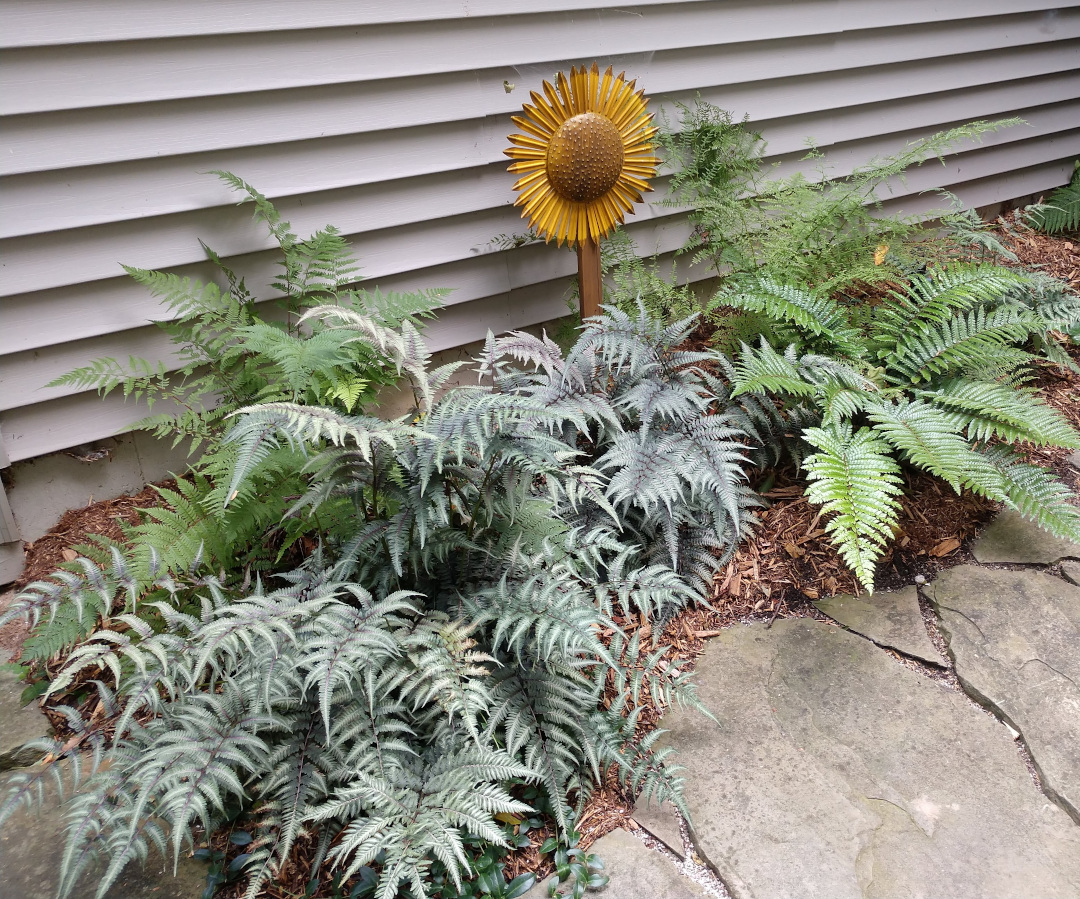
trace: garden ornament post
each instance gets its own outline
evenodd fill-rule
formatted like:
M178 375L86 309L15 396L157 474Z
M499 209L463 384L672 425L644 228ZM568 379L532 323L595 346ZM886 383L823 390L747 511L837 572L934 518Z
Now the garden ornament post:
M555 86L545 80L542 95L532 90L530 103L523 104L524 115L511 118L520 131L507 137L514 145L503 152L514 160L508 171L523 175L513 187L520 192L514 204L523 207L522 216L548 241L577 247L582 320L599 314L602 297L599 239L609 233L642 199L641 192L651 190L647 180L655 175L659 160L653 156L655 129L643 91L634 92L635 81L626 82L624 72L614 77L610 66L602 76L595 62L589 70L572 68L569 77L558 72Z

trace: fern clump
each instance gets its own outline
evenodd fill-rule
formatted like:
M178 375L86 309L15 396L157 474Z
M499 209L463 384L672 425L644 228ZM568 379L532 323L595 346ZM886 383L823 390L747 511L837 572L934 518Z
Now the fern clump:
M1051 193L1045 202L1027 208L1025 217L1032 228L1051 234L1080 231L1080 164L1074 168L1070 182Z
M880 214L893 182L913 167L942 156L959 143L1019 123L1016 119L993 122L973 122L912 142L894 155L871 159L841 178L832 177L821 152L812 147L802 160L811 166L810 176L800 173L786 176L761 164L766 145L762 135L727 112L700 100L692 107L680 106L681 121L662 135L662 144L674 168L672 204L691 206L690 218L695 230L685 250L693 253L693 262L706 262L719 275L734 281L763 275L794 284L812 285L826 293L841 291L858 282L873 283L895 278L904 259L903 246L919 229L919 220Z
M1013 508L1057 536L1080 540L1080 510L1070 503L1071 493L1047 471L1023 461L1017 445L1078 447L1080 439L1066 420L1026 385L1037 351L1055 361L1072 364L1052 334L1080 324L1080 298L1042 276L986 264L957 264L916 276L877 304L844 302L818 291L762 277L718 293L716 304L767 316L788 346L781 350L763 336L756 346L744 343L735 366L735 393L767 394L780 400L814 452L802 461L811 481L806 495L833 516L828 528L845 559L867 589L873 589L874 566L897 525L898 460L943 478L956 490L968 489ZM818 418L813 427L804 425L808 410Z
M302 239L264 195L232 173L218 172L223 182L242 193L281 251L269 299L260 302L213 250L203 246L222 282L202 282L163 272L126 268L128 274L159 298L170 315L158 324L171 338L180 365L174 370L133 357L125 365L112 358L99 359L52 382L108 394L116 389L153 410L167 405L172 411L153 414L134 425L176 445L188 440L195 461L173 489L161 489L163 505L145 511L145 520L126 533L141 558L132 570L147 600L156 597L145 547L153 547L164 570L185 571L198 559L239 580L251 578L253 572L273 570L284 556L324 539L352 509L329 502L314 520L284 515L306 486L303 456L286 447L265 455L242 489L233 496L228 488L235 461L235 445L222 441L232 414L248 405L278 401L331 407L352 414L374 404L378 388L397 382L398 371L370 336L323 326L322 318L302 318L309 309L328 304L365 315L384 329L417 325L439 305L443 291L391 294L353 289L359 266L344 238L330 225ZM26 661L41 661L83 638L95 617L79 620L62 611L39 629L24 652ZM99 564L107 548L84 548Z
M624 624L663 620L706 593L716 564L745 532L754 497L744 478L745 455L759 429L777 426L751 396L736 402L708 367L730 365L715 354L680 351L692 320L666 326L614 310L589 324L566 356L549 339L520 333L489 339L479 363L490 384L446 388L455 365L432 369L421 338L408 320L392 329L354 309L325 304L311 309L297 323L363 341L387 368L410 384L418 405L409 415L387 422L359 412L280 399L240 409L226 440L234 466L213 483L226 513L252 490L268 461L288 452L303 483L286 516L307 521L334 510L318 551L297 568L244 583L222 578L204 557L180 572L148 544L112 553L104 571L89 562L54 584L33 584L7 614L102 616L102 626L68 656L49 691L92 680L108 715L107 725L64 711L93 760L78 767L62 881L68 890L95 854L110 860L100 896L125 864L157 848L173 856L241 813L253 837L246 868L249 898L285 864L301 833L317 839L316 865L377 883L376 896L452 896L480 870L473 845L504 846L507 836L497 818L546 807L563 842L571 841L575 811L612 766L631 791L680 804L679 779L655 733L641 737L637 725L645 707L696 701L686 675ZM50 763L12 780L0 817L33 798L71 748L49 745ZM152 581L154 622L144 619L144 580Z

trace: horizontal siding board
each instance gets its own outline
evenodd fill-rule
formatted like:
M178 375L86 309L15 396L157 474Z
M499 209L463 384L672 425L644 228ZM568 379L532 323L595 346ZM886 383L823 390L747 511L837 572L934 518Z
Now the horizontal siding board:
M657 6L656 0L516 0L511 9L504 0L412 0L408 3L387 3L383 0L343 3L338 0L306 0L302 5L290 0L260 0L256 13L250 0L215 0L212 15L207 15L207 5L186 0L97 0L91 5L82 0L50 0L48 17L41 14L41 0L6 0L4 31L0 35L0 47L8 48L168 38L370 26L388 23L416 23L552 12L576 14L579 19L588 14L634 10L633 15L646 15L648 9ZM1029 2L1026 6L1009 0L990 0L967 7L938 0L907 0L903 3L875 4L872 13L877 24L884 26L909 22L961 18L1022 9L1043 8L1043 3ZM819 16L842 10L849 11L854 4L828 0L815 3L801 2L797 16L811 9ZM770 4L792 19L792 3L781 0ZM723 4L719 10L727 16L731 4Z
M243 149L221 154L202 154L69 169L61 183L51 171L9 176L0 195L0 239L214 208L236 200L236 195L206 172L223 169L239 173L270 197L279 198L339 190L504 162L505 135L514 128L507 116L484 130L486 141L477 141L479 122L468 121ZM842 108L815 108L781 119L755 122L765 132L771 153L788 153L803 147L809 135L822 147L881 129L881 102L889 102L889 129L934 128L955 119L959 109L970 119L1001 116L1005 110L1023 110L1035 95L1043 105L1080 98L1080 71L1072 70L1047 75L954 88L947 79L958 69L945 70L935 92L889 100L880 86L872 101ZM826 101L837 92L822 89L815 96ZM660 105L675 120L671 103Z
M602 56L616 58L706 45L723 51L727 45L843 32L855 23L873 22L878 29L895 26L899 15L905 25L946 22L955 29L957 20L941 3L897 4L884 21L881 3L870 0L805 0L794 7L788 0L717 2L639 7L633 16L620 9L516 15L284 32L262 32L136 42L87 43L70 48L61 56L35 48L8 50L0 75L0 114L6 115L345 83L474 70L479 58L489 67L528 67L548 63L552 46L565 58ZM1031 0L990 0L978 11L980 18L1011 16L1016 23L1037 19L1042 29L1062 16L1050 3Z
M362 127L379 130L500 115L516 111L523 97L506 93L503 83L520 77L509 67L496 67L474 71L421 76L345 85L334 85L68 111L10 116L5 131L6 152L0 160L0 173L7 174L159 156L165 146L173 154L248 146L261 141L293 141L353 132ZM652 53L633 68L640 84L656 95L786 77L797 77L963 54L996 51L1023 46L1071 42L1080 36L1080 10L1063 10L1052 29L1046 28L1041 13L927 25L847 32L839 36L814 36L732 45L717 55L710 47ZM858 81L851 77L845 102L858 102ZM553 71L563 61L554 59L546 72ZM1060 68L1076 68L1074 56Z
M114 244L87 255L89 259L107 263L104 273L111 276L98 283L82 282L76 286L16 296L5 300L5 328L0 334L0 353L23 351L141 325L161 313L156 302L139 284L114 276L119 267L112 261L124 252L123 261L148 267L167 267L189 277L208 278L213 273L203 265L182 265L179 258L156 260L135 257L136 245ZM771 149L794 150L810 134L824 147L846 141L846 146L833 146L831 160L836 175L875 155L889 154L917 136L912 130L879 136L881 109L873 104L844 111L845 118L800 118L794 125L785 120L766 130ZM395 290L437 285L455 288L454 303L494 293L488 278L476 278L477 259L497 232L493 230L482 244L464 249L468 257L422 269L423 275L400 283L383 268L388 256L361 259L363 275ZM341 203L308 195L281 206L302 233L330 221L356 234L371 227L372 209L352 192L342 192ZM229 208L220 213L221 219L207 219L214 233L196 230L186 234L187 248L201 255L197 241L200 237L228 256L269 245L260 226L250 221L247 210ZM1068 127L1080 119L1077 99L1025 111L1030 127L1020 127L986 136L989 144L1028 139L1036 134ZM238 263L245 272L253 262L259 274L248 278L260 297L270 276L272 255L264 263L245 258ZM923 131L951 124L935 116L928 122L889 114L889 121ZM502 232L521 233L525 226L512 212ZM54 328L40 328L40 308L50 308ZM246 244L221 246L218 238L245 235ZM977 115L964 96L949 100ZM52 249L70 262L74 253L70 247ZM105 239L104 228L87 232L96 240ZM789 136L777 141L772 132L782 128ZM1001 116L1009 112L1004 103L995 108ZM152 237L164 229L146 229L145 234ZM159 239L164 246L170 242L164 232ZM507 195L499 195L496 200L507 203ZM96 312L92 317L85 314L88 307ZM297 218L297 212L308 216L306 221ZM168 217L170 225L179 217Z
M0 294L6 296L113 277L119 261L142 268L174 268L202 259L201 239L225 257L273 247L264 229L252 221L249 208L233 206L165 216L161 222L129 221L0 241L0 255L6 259ZM441 174L386 182L279 201L279 208L298 233L308 234L329 222L353 236L447 219L474 213L498 212L501 225L482 242L489 242L495 234L524 230L511 207L513 178L502 163ZM1032 134L1046 134L1072 127L1080 118L1080 99L1029 111L1027 125L984 136L983 142L990 145L1027 139ZM896 151L917 134L892 134L875 137L864 146L855 141L835 163L840 173L863 160ZM391 274L417 264L408 245L381 251L373 276ZM833 144L830 121L828 132L804 131L824 147ZM663 211L646 207L638 215L657 215ZM49 264L55 257L66 260L62 269ZM654 203L664 196L662 180L657 195L649 198ZM867 120L865 126L878 125L878 116ZM476 253L480 244L461 253Z
M562 314L575 256L540 244L500 251L494 235L523 232L502 154L512 114L539 80L570 63L593 58L626 67L665 113L696 95L751 118L765 133L783 173L807 168L800 146L811 135L828 154L833 174L946 124L1019 112L1032 123L911 173L885 206L926 215L941 201L919 191L945 185L976 206L1048 189L1066 180L1080 137L1080 0L1052 8L1042 0L914 0L889 4L867 0L703 0L681 3L544 0L419 0L406 4L327 0L222 0L212 5L185 0L4 0L0 77L0 170L6 177L0 196L0 402L4 446L16 460L111 434L143 413L132 405L62 389L42 390L43 382L99 354L169 358L169 341L148 322L162 311L142 287L117 274L119 261L207 277L198 238L223 251L263 297L276 260L265 234L227 188L203 173L219 167L238 172L274 199L302 234L332 222L350 236L369 282L386 289L444 286L454 290L429 332L434 349L455 347L495 330L534 324ZM643 249L670 255L689 234L685 214L672 207L645 206L629 228ZM708 272L685 268L680 276L696 280Z
M41 15L42 0L6 0L5 28L0 39L1 47L40 46L222 34L237 34L393 23L439 21L505 15L508 11L506 0L411 0L407 3L389 3L384 0L305 0L301 5L292 0L260 0L256 9L250 0L215 0L212 4L190 0L97 0L91 5L82 0L49 0L50 16ZM513 12L577 11L653 6L657 0L514 0Z
M43 388L42 384L100 355L124 358L129 353L146 358L170 360L168 338L155 328L140 328L130 331L8 355L0 381L0 408L6 409L71 393L71 387ZM909 215L942 207L941 198L931 198L929 207L923 193L943 184L953 187L1023 167L1025 163L1042 163L1080 156L1080 127L1019 142L978 148L948 157L943 168L935 163L913 170L903 179L894 179L890 190L882 191L882 199L912 197L909 203L892 204ZM510 290L573 272L575 265L572 254L537 245L512 253L496 254L506 259L517 257L514 268L508 269ZM667 252L680 245L690 233L679 215L639 224L630 230L632 235L641 234L642 252ZM385 235L379 232L374 239L400 245L403 241L401 234ZM455 308L463 305L460 298L450 298ZM482 330L468 339L476 339L488 326L477 324ZM862 154L852 154L857 162L865 158ZM429 330L438 335L438 322ZM354 241L361 248L365 240Z
M12 462L19 461L118 433L143 416L139 408L115 395L102 400L91 394L81 393L4 412L3 442ZM547 321L565 313L564 295L569 282L562 278L532 286L533 307L525 309L515 301L526 289L486 299L443 313L439 320L447 322L447 338L437 342L447 347L458 346L483 336L486 322L504 315L502 322L513 321L512 327L525 327ZM1065 183L1073 167L1070 158L994 175L963 184L951 186L962 202L969 206L982 206L1037 192L1049 185ZM906 209L914 210L917 203L909 200L903 203ZM479 308L483 314L473 314Z

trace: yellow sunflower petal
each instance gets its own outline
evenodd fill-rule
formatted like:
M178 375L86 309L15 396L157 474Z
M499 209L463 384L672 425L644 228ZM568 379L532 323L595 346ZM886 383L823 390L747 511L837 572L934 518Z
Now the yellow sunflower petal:
M546 149L551 138L551 134L533 122L525 119L519 119L515 123L521 130L528 133L524 135L512 135L508 138L513 142L522 145L531 145Z
M597 109L598 91L600 76L599 67L594 61L589 71L587 88L588 90L588 109L593 110Z
M608 193L599 199L612 226L621 221L623 217L623 212Z
M567 77L564 73L559 72L556 77L558 93L560 98L567 113L567 119L576 114L573 102L573 93L570 87Z
M625 152L629 155L641 152L651 152L655 145L654 139L659 129L653 128L643 129L624 129L620 132L623 139Z
M617 108L610 117L615 126L621 130L625 127L632 124L636 127L646 115L638 95L631 94L621 100Z
M546 170L537 170L523 177L516 181L513 187L514 190L520 190L537 181L542 181L546 180Z
M532 172L538 170L546 170L546 163L543 159L535 160L530 159L516 162L508 166L508 172L515 173Z
M573 87L575 95L575 109L579 114L589 111L591 108L589 101L588 90L588 74L586 69L583 67L574 74L573 83Z
M597 111L603 113L609 97L614 78L612 72L612 67L608 66L603 76L599 87L596 107Z
M623 189L618 183L610 190L608 195L612 197L626 212L632 212L635 199L634 195L630 191Z
M625 201L628 207L628 211L632 211L635 204L644 202L643 198L639 192L633 188L624 184L620 181L611 189L620 195Z
M553 134L561 124L562 119L545 98L535 91L530 91L530 97L535 105L523 104L523 109L531 118L549 128Z
M610 80L607 92L603 97L597 111L610 118L612 106L617 102L622 92L624 72Z
M540 198L554 192L550 184L542 180L522 191L519 198L527 204L535 202Z
M549 141L530 135L516 134L509 136L509 140L520 147L527 148L546 154Z
M632 187L640 191L649 191L651 189L648 183L628 173L624 170L619 179L619 183Z
M547 154L532 148L510 147L504 149L503 154L517 161L513 165L523 165L533 162L543 162Z
M543 83L543 90L549 102L560 122L564 121L572 115L564 105L555 88L551 83L545 80Z

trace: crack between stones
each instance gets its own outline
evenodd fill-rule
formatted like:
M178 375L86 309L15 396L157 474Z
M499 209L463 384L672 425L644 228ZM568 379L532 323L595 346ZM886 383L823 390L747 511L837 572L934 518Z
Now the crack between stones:
M639 825L640 830L632 832L651 849L668 858L682 878L703 887L707 893L723 899L732 899L735 895L715 866L700 849L694 837L693 831L688 822L680 815L675 814L683 844L684 857L680 859L663 841Z
M964 678L958 675L958 679L966 695L973 701L988 711L996 718L1009 726L1018 735L1014 741L1021 757L1034 771L1033 779L1040 792L1061 809L1080 826L1080 810L1076 809L1065 799L1048 785L1046 776L1035 755L1032 751L1022 728L1007 714L1003 708L971 684Z
M999 704L981 691L957 670L951 637L946 637L945 641L949 659L952 663L952 672L962 693L975 705L1009 727L1017 736L1013 741L1017 751L1029 772L1036 787L1043 795L1061 809L1080 826L1080 810L1076 809L1056 791L1049 787L1045 773L1031 749L1023 729ZM951 611L970 623L978 632L984 641L988 641L982 630L963 612L931 598L930 602L935 611L939 628L942 624L939 608ZM1042 660L1037 658L1027 660L1020 669L1034 661L1040 662L1070 682L1076 684L1073 680ZM994 655L984 644L981 648L998 665L1008 665Z

